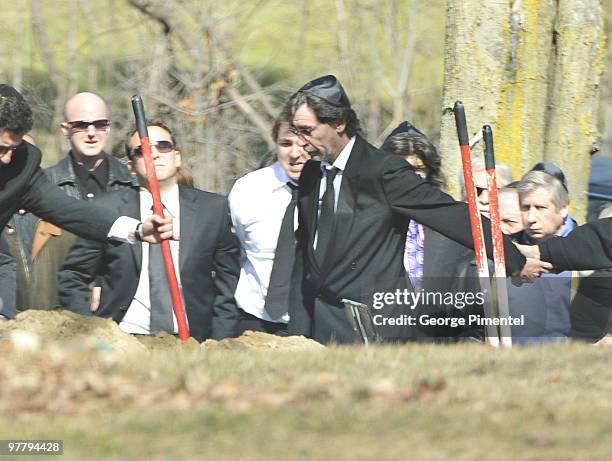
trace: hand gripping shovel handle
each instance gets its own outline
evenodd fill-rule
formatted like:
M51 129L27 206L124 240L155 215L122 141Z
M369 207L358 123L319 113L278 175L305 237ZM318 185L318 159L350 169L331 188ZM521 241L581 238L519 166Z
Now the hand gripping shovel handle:
M160 189L151 152L151 147L149 139L143 101L139 95L134 95L131 100L141 144L141 148L146 168L148 186L153 199L153 205L154 213L163 217L163 206L161 200ZM184 341L190 337L185 311L172 257L169 240L163 240L161 243L161 248L174 311L177 321L179 338Z

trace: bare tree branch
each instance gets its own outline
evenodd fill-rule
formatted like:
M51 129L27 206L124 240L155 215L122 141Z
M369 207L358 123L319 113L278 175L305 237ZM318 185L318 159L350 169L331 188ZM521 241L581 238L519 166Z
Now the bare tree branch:
M252 106L248 104L236 88L229 86L226 90L238 107L245 115L258 129L262 137L271 149L275 146L270 133L271 129L271 125L264 120L257 112L253 110Z

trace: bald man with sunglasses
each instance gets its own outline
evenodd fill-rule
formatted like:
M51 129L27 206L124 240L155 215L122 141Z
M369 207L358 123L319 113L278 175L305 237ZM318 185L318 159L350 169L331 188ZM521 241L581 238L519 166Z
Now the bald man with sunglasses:
M52 183L59 187L68 195L79 199L90 200L105 192L135 186L135 181L124 164L105 151L110 139L111 124L110 113L106 102L99 96L93 93L81 92L68 99L64 107L64 121L60 124L61 132L69 142L70 148L67 154L57 163L43 170ZM25 221L33 234L31 277L28 308L49 309L57 306L57 273L75 240L74 235L43 220L37 220L30 215L23 218L15 217Z
M102 241L110 239L133 243L139 240L156 243L163 239L171 238L173 234L172 219L153 216L141 223L136 220L92 204L85 204L68 196L50 182L40 168L41 156L40 150L22 139L32 127L32 113L31 109L21 94L11 86L0 83L0 229L4 228L14 213L21 208L25 208L44 219L86 238ZM0 320L8 316L0 312ZM6 295L0 292L0 298Z

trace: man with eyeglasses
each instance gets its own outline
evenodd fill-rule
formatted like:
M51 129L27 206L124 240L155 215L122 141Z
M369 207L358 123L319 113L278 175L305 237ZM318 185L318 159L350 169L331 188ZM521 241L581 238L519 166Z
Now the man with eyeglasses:
M133 182L130 173L125 165L107 153L105 149L110 137L111 122L107 105L103 99L96 94L86 92L76 94L67 101L64 108L65 121L61 125L62 134L70 141L70 150L64 159L45 170L52 181L64 189L67 194L79 198L91 199L100 193L131 186Z
M411 312L409 296L401 297L410 291L402 261L408 218L421 223L466 246L473 247L467 207L417 176L412 166L402 158L376 149L359 135L359 121L340 82L332 74L310 81L291 97L288 103L292 116L292 127L306 151L320 153L322 162L309 160L301 173L298 202L299 216L298 261L303 263L304 281L293 284L292 296L302 291L303 304L291 302L289 333L307 335L320 342L349 343L370 335L358 315L347 316L357 304L345 302L349 300L376 308L372 319L380 336L387 340L398 341L415 338L416 333L409 323L404 322ZM526 260L508 239L504 245L508 271L512 273L524 267ZM483 225L488 246L488 254L492 255L489 221L485 219ZM543 264L533 259L527 268L537 272Z
M182 159L174 137L169 127L160 122L152 122L147 126L163 205L174 218L174 228L181 233L181 240L170 242L177 278L181 287L191 336L200 341L211 338L218 340L237 334L238 316L234 293L240 271L238 242L231 230L227 198L190 187L182 187L179 183ZM174 335L178 332L175 318L172 312L169 292L159 246L142 244L130 245L118 245L78 239L68 255L58 275L59 299L63 307L84 315L94 315L115 320L123 331L131 334L148 335L163 331ZM96 200L101 204L116 209L130 216L143 217L152 213L152 198L148 188L147 176L138 133L133 131L126 146L129 167L142 187L111 192ZM100 284L100 297L90 302L88 285L94 281Z
M141 223L136 220L92 204L87 204L70 197L51 183L40 168L41 154L39 149L22 139L32 127L32 111L20 93L9 85L0 84L0 229L4 229L11 217L18 209L23 208L59 226L86 238L103 241L109 238L133 243L141 239L153 243L172 237L172 219L154 216ZM2 321L7 315L2 311L0 317Z
M477 206L480 213L490 219L489 206L489 199L487 179L487 174L484 162L482 158L474 158L472 161L472 170L474 185L476 190ZM496 178L498 190L513 182L513 174L510 167L501 163L496 163ZM467 203L467 195L465 187L463 172L458 176L461 195L461 200Z
M105 151L110 138L111 123L108 106L100 96L89 92L81 92L69 98L64 107L64 121L60 126L62 134L67 138L70 144L70 149L65 157L52 166L43 170L52 182L57 185L68 195L79 199L90 200L105 192L132 186L135 182L124 164ZM46 221L33 219L31 214L24 217L15 217L26 222L34 236L32 248L32 264L29 302L27 308L50 309L57 306L57 273L75 239L74 235Z

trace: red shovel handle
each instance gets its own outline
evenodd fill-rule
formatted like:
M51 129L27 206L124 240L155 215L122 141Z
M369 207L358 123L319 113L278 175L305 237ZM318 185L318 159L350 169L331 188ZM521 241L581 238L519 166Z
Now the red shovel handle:
M484 242L481 219L477 206L471 158L471 151L464 107L461 101L456 101L453 111L454 112L461 155L465 186L468 203L474 248L479 276L483 276L488 277L488 266L486 266L486 250Z
M132 105L136 120L137 128L141 143L141 148L146 167L148 187L153 199L153 205L154 213L163 217L163 206L161 200L159 183L156 175L154 163L151 155L151 151L143 102L140 96L136 95L132 97ZM185 311L172 257L169 240L162 240L161 247L163 257L173 306L173 310L177 320L179 338L186 341L190 336Z

